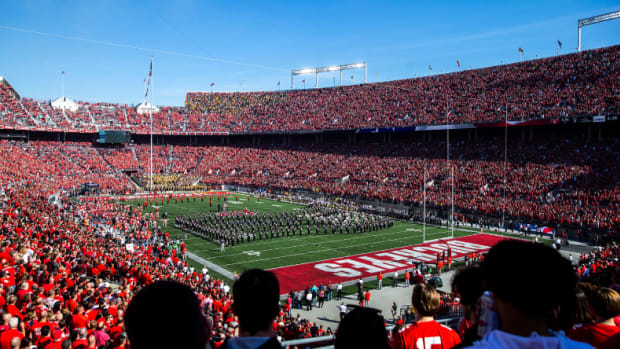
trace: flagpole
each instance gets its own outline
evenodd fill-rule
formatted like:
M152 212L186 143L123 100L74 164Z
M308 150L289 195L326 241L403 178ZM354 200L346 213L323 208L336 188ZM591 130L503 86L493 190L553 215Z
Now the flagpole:
M62 99L64 102L65 98L64 98L65 96L65 86L64 88L65 80L65 73L66 72L62 71Z
M450 156L449 158L450 153L449 134L449 104L448 97L446 94L446 128L447 134L446 132L447 140L447 149L446 162L446 166L449 171L450 168ZM453 216L452 218L451 216L450 221L453 226ZM453 210L453 195L452 197L452 212ZM453 232L452 230L452 234L453 236Z
M505 108L506 108L505 113L505 135L504 154L505 152L504 160L503 183L504 181L503 187L504 191L502 209L502 225L504 229L505 232L506 230L505 219L506 197L506 188L507 182L506 178L507 162L507 120L508 116L507 103L506 101Z
M151 107L149 108L150 124L150 189L152 192L153 188L153 128L152 111L154 106L153 101L153 79L151 74ZM151 62L151 66L152 68L153 58L152 56Z
M426 177L426 169L424 169L424 173L423 190L423 242L425 242L425 238L426 218Z
M452 179L452 190L451 199L452 203L451 224L451 238L454 238L454 168L452 165L451 181Z

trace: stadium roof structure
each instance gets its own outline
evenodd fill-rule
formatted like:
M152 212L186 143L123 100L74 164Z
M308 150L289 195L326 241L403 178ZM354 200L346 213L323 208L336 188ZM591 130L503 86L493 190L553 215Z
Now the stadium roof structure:
M159 108L147 102L142 102L136 109L138 114L146 114L150 112L156 113L159 112Z
M69 110L73 112L78 110L79 106L79 105L70 99L69 99L65 97L62 97L57 99L51 103L52 107L56 109Z

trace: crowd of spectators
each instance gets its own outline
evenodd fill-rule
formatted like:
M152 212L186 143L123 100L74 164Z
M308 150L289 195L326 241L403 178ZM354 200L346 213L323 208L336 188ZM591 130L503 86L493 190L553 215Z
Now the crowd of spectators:
M459 141L451 146L451 159L448 166L445 157L445 143L423 144L419 143L374 146L324 145L297 147L267 146L259 148L222 146L205 148L203 157L196 170L207 184L228 183L267 189L300 189L334 195L355 197L422 206L425 194L427 207L441 208L451 205L452 188L451 168L454 168L454 202L456 211L461 215L470 213L500 216L505 207L506 216L516 219L533 220L566 226L589 227L604 231L617 231L620 223L617 213L620 206L618 182L620 143L612 141L604 146L569 139L554 141L545 140L510 145L508 149L509 158L506 164L506 192L504 197L504 166L501 140L489 138L479 141ZM428 180L423 187L424 176Z
M501 121L507 116L509 120L524 120L544 118L559 118L583 115L617 114L619 109L616 95L619 89L618 80L618 46L596 50L512 64L427 77L353 86L280 92L214 93L195 92L187 94L186 107L190 112L220 115L220 125L234 132L258 132L284 130L348 129L441 124L475 123Z
M122 193L134 191L134 187L130 184L128 178L121 172L107 165L95 149L85 143L34 142L29 143L6 141L2 140L0 144L0 164L3 183L11 183L15 185L35 185L49 196L59 190L69 191L78 189L81 184L91 183L99 185L100 193Z
M369 144L361 145L327 144L322 145L245 147L239 146L154 146L153 173L169 179L168 174L177 174L173 179L162 182L162 188L182 187L186 189L200 182L205 185L232 184L268 190L298 190L363 199L372 199L418 207L423 206L425 194L427 208L442 209L450 208L453 194L456 220L471 222L472 217L483 215L499 217L503 214L512 221L522 220L583 230L588 229L604 234L620 230L620 193L618 185L620 181L620 142L612 138L604 144L587 142L574 138L509 143L506 167L504 172L502 140L488 137L477 141L460 140L451 144L451 157L448 163L445 158L445 142L382 145ZM135 191L123 170L134 170L144 177L150 170L150 146L142 145L120 148L96 149L85 143L31 142L27 143L1 142L0 147L6 167L13 171L12 182L45 178L50 188L69 190L83 183L99 183L102 193ZM452 168L454 172L454 195L452 191ZM32 168L25 172L19 168Z
M287 91L215 93L188 92L184 108L162 107L153 116L153 130L158 133L173 132L254 132L345 129L415 126L440 124L483 123L501 121L506 117L510 120L524 120L619 114L618 97L620 90L618 75L618 60L620 45L599 49L511 64L418 78L342 87ZM9 94L5 85L0 86L0 123L6 127L25 126L45 128L55 127L91 131L102 129L116 129L144 133L150 130L150 115L138 114L135 107L122 104L78 102L78 111L51 111L50 102L39 102L24 98L19 100Z

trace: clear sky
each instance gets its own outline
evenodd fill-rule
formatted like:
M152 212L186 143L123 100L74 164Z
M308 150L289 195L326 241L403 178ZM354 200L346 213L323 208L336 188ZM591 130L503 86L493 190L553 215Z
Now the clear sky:
M22 96L43 100L54 99L61 95L61 71L65 71L65 96L77 100L138 104L144 99L144 83L150 59L154 57L154 102L158 105L182 105L187 91L240 91L277 90L279 80L283 89L290 89L290 70L365 61L368 65L368 81L373 82L429 75L429 63L433 74L457 70L456 59L461 62L461 70L519 61L518 47L524 48L524 59L556 55L557 39L563 43L560 54L575 52L577 45L577 19L620 10L620 1L473 1L231 1L108 1L104 0L70 1L18 1L0 0L0 76L4 76ZM582 48L587 49L620 44L620 19L582 28ZM363 70L343 72L343 84L363 83ZM319 86L324 87L339 83L337 74L320 74ZM314 87L314 76L297 76L294 88L303 88L302 79L306 80L306 88Z

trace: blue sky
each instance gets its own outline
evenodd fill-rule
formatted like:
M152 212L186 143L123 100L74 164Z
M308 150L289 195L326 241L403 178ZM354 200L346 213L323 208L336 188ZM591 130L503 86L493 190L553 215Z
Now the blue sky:
M476 68L519 61L518 47L525 50L525 59L555 55L557 39L563 43L562 53L576 52L577 43L577 19L619 10L619 1L514 1L510 2L464 1L425 2L419 1L102 1L49 1L3 1L0 7L0 76L4 76L22 96L44 100L61 96L61 71L66 71L65 92L67 97L77 100L138 104L142 101L149 60L154 57L154 102L158 105L182 105L187 91L240 91L277 90L279 80L283 89L290 89L290 70L295 69L366 61L368 65L368 82L427 76L430 63L433 75L457 70L456 60L460 60L461 68ZM620 19L583 28L582 47L587 49L620 44ZM343 84L355 84L363 82L363 70L343 73ZM337 74L320 74L319 85L324 87L339 83ZM302 79L306 80L306 88L314 87L314 76L297 76L294 88L303 88Z

